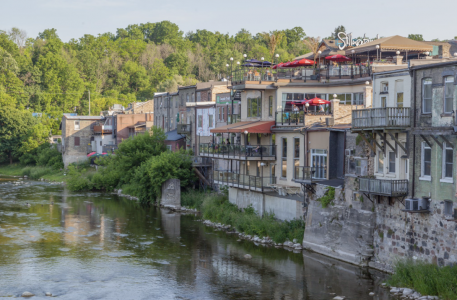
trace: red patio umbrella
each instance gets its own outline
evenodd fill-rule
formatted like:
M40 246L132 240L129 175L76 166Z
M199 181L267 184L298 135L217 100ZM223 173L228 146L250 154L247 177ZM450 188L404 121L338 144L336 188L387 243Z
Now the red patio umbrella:
M87 157L91 157L91 156L96 154L96 152L92 152L88 154Z
M315 106L327 104L329 104L332 102L325 100L321 99L316 97L317 98L315 98L308 100L303 100L301 103L304 105L308 103L311 106Z
M315 63L314 61L304 58L300 60L296 60L291 63L291 67L296 67L305 66L314 65Z
M282 68L290 68L292 63L292 62L289 61L289 62L283 64Z
M280 63L275 65L271 68L273 69L277 69L278 67L278 69L283 67L284 63Z
M351 61L351 59L345 56L340 54L335 54L337 55L328 56L324 58L327 60L338 62L342 62Z

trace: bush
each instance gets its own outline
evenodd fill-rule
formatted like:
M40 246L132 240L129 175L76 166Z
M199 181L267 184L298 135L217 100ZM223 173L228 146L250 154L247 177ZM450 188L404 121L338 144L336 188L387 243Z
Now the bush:
M269 236L277 243L282 243L288 239L291 241L296 238L299 243L302 243L304 234L305 224L303 220L296 219L282 222L276 219L273 213L267 213L261 218L251 205L243 210L228 201L228 197L224 195L206 194L200 193L200 198L197 192L193 192L187 195L183 194L183 199L188 203L199 203L202 201L201 209L204 219L231 225L239 231L251 235L257 235L261 237Z
M62 159L62 155L57 149L57 145L51 145L50 143L46 142L33 150L22 155L20 159L21 164L29 166L29 165L33 165L45 167L49 167L56 170L64 168L63 160Z
M88 176L81 174L86 172L87 171L85 167L87 167L85 163L81 164L71 164L68 168L68 172L69 180L67 181L67 185L70 190L73 191L89 190L93 188L93 184Z
M413 289L424 295L435 295L445 300L457 299L457 267L452 267L448 266L444 267L439 267L436 265L423 262L414 262L410 259L405 261L400 261L395 264L395 273L388 279L388 284L392 286L405 287Z
M53 168L47 167L27 167L23 169L22 172L21 176L28 176L29 179L37 180L46 175L54 172Z
M328 207L329 204L331 204L335 197L335 188L330 186L326 188L327 190L324 195L324 196L318 199L316 200L320 202L321 202L322 208L324 208Z

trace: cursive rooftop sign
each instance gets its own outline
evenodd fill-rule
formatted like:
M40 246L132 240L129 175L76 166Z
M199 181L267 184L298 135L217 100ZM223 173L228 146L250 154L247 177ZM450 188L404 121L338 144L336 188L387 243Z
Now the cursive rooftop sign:
M354 39L352 37L352 33L347 34L344 32L340 32L339 31L338 36L337 44L340 50L343 50L348 47L357 47L377 39L380 38L378 34L375 39L370 39L365 37L365 33L363 37L364 38Z

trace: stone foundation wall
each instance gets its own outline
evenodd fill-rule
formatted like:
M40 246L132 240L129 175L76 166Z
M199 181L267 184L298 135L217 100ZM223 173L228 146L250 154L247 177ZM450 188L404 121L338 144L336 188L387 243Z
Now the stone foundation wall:
M382 197L380 203L376 205L376 227L374 236L375 256L370 266L383 269L389 271L397 259L410 258L437 264L441 266L457 264L457 251L456 244L457 222L446 220L442 212L445 204L432 200L431 205L431 213L411 213L403 212L404 206L397 200L390 204L388 198Z

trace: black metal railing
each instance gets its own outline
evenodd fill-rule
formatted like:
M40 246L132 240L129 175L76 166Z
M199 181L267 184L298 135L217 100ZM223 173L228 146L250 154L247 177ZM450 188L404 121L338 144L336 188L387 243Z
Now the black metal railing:
M236 158L240 159L259 158L261 159L269 157L276 157L276 145L240 145L209 143L204 143L199 145L199 154L202 156L224 158Z
M365 178L359 178L360 185L359 186L359 191L361 192L378 195L390 196L395 197L402 196L406 196L408 192L408 180L388 180Z
M190 134L191 132L191 124L177 124L177 133L180 134Z
M411 119L410 118L410 108L388 107L384 108L376 108L356 110L352 110L352 128L364 128L387 127L409 127Z
M286 111L277 111L275 114L275 126L279 126L292 125L290 126L299 125L304 125L306 116L314 116L312 115L321 116L327 116L331 114L328 112L310 111L304 112L306 111L290 111L284 110Z
M353 79L357 78L370 77L372 72L370 65L363 65L345 64L343 65L321 65L319 69L319 74L327 79Z
M105 153L105 152L108 153L114 153L118 148L118 146L116 145L106 145L102 146L102 152Z
M325 167L320 167L300 166L296 166L294 170L294 181L303 182L311 182L317 180L323 180L327 179L327 168Z
M214 183L222 185L226 185L232 187L237 187L251 190L260 191L264 191L268 189L273 189L272 185L276 184L276 177L272 176L256 176L236 173L228 171L218 170L214 170L213 177Z
M208 157L197 156L193 156L191 157L193 166L205 166L212 165L212 159Z

